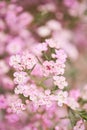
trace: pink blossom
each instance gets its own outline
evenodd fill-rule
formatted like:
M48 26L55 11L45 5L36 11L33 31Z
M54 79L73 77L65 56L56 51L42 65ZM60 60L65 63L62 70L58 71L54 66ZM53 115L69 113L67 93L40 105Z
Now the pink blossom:
M5 24L3 20L1 18L0 21L0 30L4 30L5 28Z
M15 55L14 55L10 57L10 59L9 64L15 68L15 69L19 69L21 64L21 58L19 54Z
M54 84L56 85L61 89L62 89L69 84L65 81L65 77L61 76L53 76Z
M54 71L54 62L52 61L44 61L43 64L43 72L44 76L50 76L50 73L51 75Z
M57 46L57 42L53 39L46 39L46 41L47 45L51 48L57 48L55 47L59 48Z
M25 66L26 69L31 69L36 65L37 61L36 57L32 54L28 52L25 52L22 56L22 65ZM26 61L26 62L25 63L25 61Z
M22 27L26 27L26 25L30 24L33 20L33 16L29 13L25 12L23 13L20 15L19 15L18 20L20 23L21 28ZM26 18L26 22L25 20Z
M72 7L74 3L75 5L76 1L77 0L64 0L64 4L69 7Z
M58 60L57 60L55 64L53 65L55 66L54 69L54 75L63 75L64 73L65 68L65 64Z
M15 79L14 80L15 84L25 84L28 80L29 78L26 72L21 72L23 71L19 72L15 72L14 75Z
M60 130L59 126L57 126L56 125L55 130Z
M6 74L9 70L9 66L6 64L5 60L0 60L0 75Z
M7 120L11 123L15 123L15 122L19 121L19 118L17 114L8 114L10 115L6 115L5 118Z
M43 51L47 51L48 47L47 49L47 45L44 41L43 43L39 43L39 44L35 46L38 51L42 52Z
M9 113L13 112L14 113L18 113L16 114L23 113L21 112L27 108L25 106L22 102L22 101L18 96L14 95L7 95L7 101L8 105L7 112Z
M1 84L5 90L12 90L14 88L14 84L13 80L9 77L7 76L3 76L1 79Z
M18 85L15 89L15 93L18 94L23 94L24 97L28 97L29 95L29 86L27 85Z
M59 22L54 19L50 20L45 24L52 30L55 31L56 30L60 30L61 28L61 23Z
M58 58L56 59L64 63L66 60L67 56L65 52L63 52L65 51L61 49L59 50L55 50L55 53L57 54L52 54L53 59L54 58Z
M74 98L68 97L67 99L67 103L66 104L70 107L72 108L70 109L76 110L80 107L79 104Z
M38 35L39 35L44 38L45 37L49 36L51 33L50 29L46 26L42 26L38 28L37 31Z
M56 100L58 101L58 106L63 106L63 103L65 103L66 105L68 94L66 91L62 92L64 91L59 91L56 96Z
M75 90L77 89L74 89L69 92L69 96L75 99L75 100L79 100L78 99L81 95L80 91L78 90L80 89Z
M4 95L0 95L0 109L6 109L7 108L7 104L6 97Z
M6 49L9 54L16 54L22 51L23 45L24 44L22 40L23 39L17 38L13 38L15 39L10 40L8 46L7 44L7 48Z
M75 125L73 130L85 130L85 126L83 121L81 120L80 120L76 123L76 127Z
M21 113L21 111L26 109L25 105L22 103L20 99L16 100L15 102L11 103L11 110L15 113Z

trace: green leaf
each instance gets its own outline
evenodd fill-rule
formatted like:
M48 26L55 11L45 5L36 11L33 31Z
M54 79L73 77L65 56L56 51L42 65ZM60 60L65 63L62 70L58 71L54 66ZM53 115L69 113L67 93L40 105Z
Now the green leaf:
M69 108L68 107L69 117L71 124L71 126L74 127L77 121L77 118L73 110Z
M87 112L85 110L81 110L80 112L79 110L79 116L80 114L81 118L87 121Z

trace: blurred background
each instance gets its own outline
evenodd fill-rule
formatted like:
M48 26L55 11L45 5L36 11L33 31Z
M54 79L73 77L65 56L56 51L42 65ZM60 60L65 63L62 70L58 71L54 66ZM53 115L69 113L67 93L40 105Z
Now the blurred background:
M55 40L60 47L64 49L68 56L67 60L66 65L65 75L69 85L68 89L73 91L74 93L74 90L81 91L84 96L84 92L85 94L85 98L87 101L87 0L0 0L0 103L2 107L0 109L1 116L0 117L0 130L18 130L15 128L5 128L3 120L4 118L7 123L8 118L14 120L15 117L11 117L7 116L5 111L6 107L6 98L3 96L8 94L9 93L13 94L14 88L15 86L13 80L13 71L14 71L9 65L9 59L11 55L20 53L27 49L34 53L35 53L35 48L38 43L42 42L46 39L51 38ZM87 108L87 103L86 105L86 110ZM28 130L26 129L28 128L24 129L22 130Z

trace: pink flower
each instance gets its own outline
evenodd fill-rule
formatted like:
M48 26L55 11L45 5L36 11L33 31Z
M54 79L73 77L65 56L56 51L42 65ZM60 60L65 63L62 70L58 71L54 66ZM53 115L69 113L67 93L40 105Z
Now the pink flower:
M69 7L72 7L76 2L76 0L64 0L64 4Z
M19 72L15 72L14 75L15 79L14 80L15 84L25 84L28 80L29 78L26 72L21 72L23 71Z
M85 127L84 122L81 120L80 120L76 123L76 127L75 125L73 130L86 130Z
M9 70L9 68L5 61L6 60L0 60L0 75L6 74Z
M56 125L55 130L60 130L59 126L57 126Z
M27 85L18 85L15 89L15 94L23 94L24 97L28 97L29 95L29 91L30 93L29 88L29 86Z
M46 40L45 40L47 45L51 48L56 48L57 47L58 49L56 41L52 39L48 39Z
M14 88L14 84L13 80L9 77L7 76L3 76L1 79L1 83L4 89L7 90L12 90Z
M63 106L63 103L66 104L68 95L67 91L62 92L64 91L59 91L57 94L55 99L58 101L58 106Z
M60 30L61 28L61 23L54 19L50 20L45 24L52 30L55 31L56 30Z
M51 34L51 30L46 26L42 26L38 28L37 31L38 35L44 38L45 37L49 36Z
M17 37L9 41L9 43L6 48L7 52L10 54L16 54L22 51L23 45L24 44L22 40L23 39L21 39Z
M64 63L66 60L67 56L65 52L63 52L65 51L61 49L59 50L55 50L55 53L57 54L52 54L53 59L54 58L58 58L56 59Z
M57 60L55 64L54 65L54 75L63 75L64 73L65 64L58 60Z
M6 109L7 107L7 103L6 99L4 95L0 95L0 109Z
M69 92L69 96L73 98L77 101L78 99L81 95L80 91L78 90L80 89L74 89Z
M22 103L21 99L19 99L17 100L12 103L11 104L11 108L13 112L13 113L17 113L18 114L22 112L22 110L25 110L26 108L24 104Z
M19 26L24 27L25 27L30 24L33 20L33 16L28 12L29 13L26 12L22 13L20 16L19 14L18 21L19 22L20 22ZM26 19L26 20L25 21L25 19Z
M40 52L37 53L44 51L47 51L48 47L47 49L47 45L44 41L43 43L39 43L39 44L35 46L36 50Z
M62 89L69 84L65 81L65 77L61 76L53 76L54 84L56 85L61 89Z
M37 61L36 57L32 54L28 52L24 52L26 53L23 53L22 58L22 65L25 66L26 69L31 69L36 65Z
M52 61L44 61L43 64L43 75L47 77L48 76L51 74L53 74L54 70L54 62Z
M11 123L15 123L15 122L19 121L19 116L16 114L8 114L10 115L6 115L5 118L7 120Z
M71 108L71 109L76 110L79 108L79 104L74 98L70 97L68 97L67 100L66 104Z
M21 99L16 95L7 95L7 101L8 105L7 112L9 113L13 112L14 113L18 113L16 114L22 113L22 111L26 109L26 108L25 104L23 104Z
M4 30L5 28L5 24L3 20L1 18L0 21L0 30Z
M18 55L14 55L10 57L10 59L9 64L15 68L15 69L19 69L21 66L21 56L17 54Z

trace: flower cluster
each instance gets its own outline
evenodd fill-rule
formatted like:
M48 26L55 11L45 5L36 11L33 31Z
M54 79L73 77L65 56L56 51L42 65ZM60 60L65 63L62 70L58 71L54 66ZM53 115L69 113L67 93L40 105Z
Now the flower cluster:
M10 65L14 67L16 70L16 72L14 74L14 81L17 85L15 89L15 93L19 95L22 94L25 98L26 101L27 99L33 102L34 105L38 106L42 106L46 105L48 107L52 105L54 103L52 102L57 102L58 106L63 106L63 104L65 104L74 109L78 108L79 104L74 102L76 101L72 98L69 98L68 96L68 92L64 90L67 86L68 84L66 81L64 76L63 76L65 68L65 62L67 57L65 52L61 49L55 47L55 41L54 41L50 39L46 40L46 42L42 43L39 44L39 48L43 43L44 49L46 45L46 50L40 50L42 54L40 58L39 56L35 55L30 52L24 52L20 54L12 56L10 59ZM40 66L40 71L42 71L42 75L40 77L37 73L36 76L34 73L36 68L39 72L39 67L38 68L36 66ZM53 82L52 83L50 86L50 89L46 84L46 83L49 79ZM48 56L48 51L50 51L49 55ZM51 51L51 50L53 50L53 54ZM51 41L51 46L50 44Z

